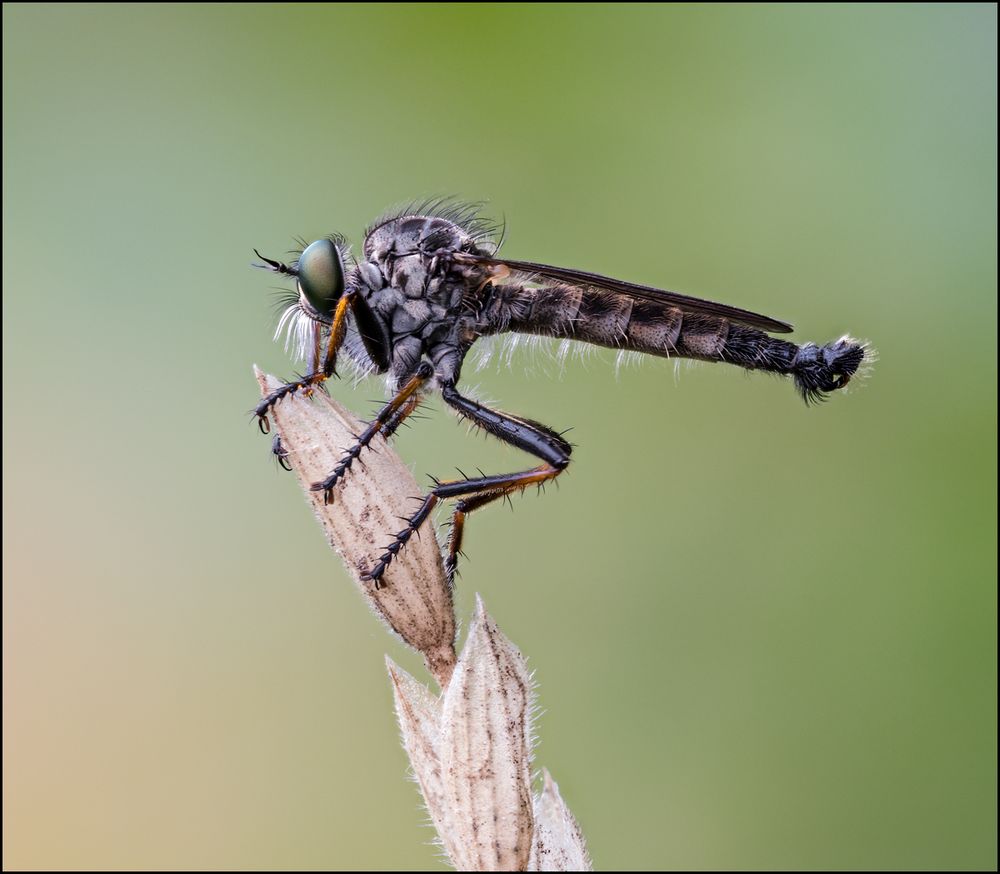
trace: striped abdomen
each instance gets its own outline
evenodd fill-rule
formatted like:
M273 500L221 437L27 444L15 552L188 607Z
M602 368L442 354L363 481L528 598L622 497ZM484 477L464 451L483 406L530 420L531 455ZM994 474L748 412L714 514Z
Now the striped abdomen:
M756 329L711 315L687 312L676 307L595 289L556 285L539 288L500 287L507 330L572 339L587 343L667 357L682 357L711 361L723 361L752 370L761 370L794 376L799 390L807 400L818 399L823 393L844 387L864 358L863 346L847 338L820 348L811 343L801 346L769 335Z

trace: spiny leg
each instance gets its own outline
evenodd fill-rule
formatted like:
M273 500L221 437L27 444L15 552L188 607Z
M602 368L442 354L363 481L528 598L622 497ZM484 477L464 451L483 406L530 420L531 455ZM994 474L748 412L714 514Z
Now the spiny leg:
M312 373L317 371L322 353L321 322L315 322L310 326L311 342L308 349L307 372ZM276 433L273 438L271 450L281 468L289 472L293 470L289 458L288 450L284 448L280 435Z
M422 400L419 395L415 394L402 406L398 409L386 423L382 427L380 433L385 440L389 440L403 423L412 414L419 408Z
M381 427L378 432L384 439L388 441L409 416L417 410L421 402L421 396L415 391L409 398L390 415L388 419ZM288 450L284 447L280 435L275 434L272 440L271 451L280 467L289 472L293 470L290 460ZM341 473L345 473L364 446L360 444L352 448L347 458L338 465L338 470L343 466ZM336 483L334 479L330 484L331 489ZM386 413L387 408L380 413L380 417Z
M444 482L439 482L423 500L417 511L406 520L406 527L395 535L393 541L368 572L363 575L364 579L372 580L377 588L381 587L380 581L386 570L401 550L422 525L440 500L465 495L476 496L459 503L467 505L461 512L460 525L464 525L464 516L469 512L507 494L534 484L540 485L558 476L565 468L545 464L534 468L519 472ZM451 542L452 549L446 563L449 578L453 575L461 539L459 534L458 542L453 538Z
M513 491L519 488L523 491L526 485L516 484L510 487L490 493L488 492L458 501L453 512L448 543L448 553L445 559L445 570L449 581L453 581L457 568L459 555L464 555L461 548L464 536L465 519L468 514L496 500L503 498L508 498Z
M270 430L270 422L267 414L277 403L286 397L303 390L307 396L320 384L332 376L336 375L336 357L346 335L347 315L354 293L350 291L339 299L332 321L322 368L315 371L302 378L285 384L272 392L255 407L253 414L257 417L259 429L266 435Z
M379 412L375 418L356 439L355 444L347 451L327 478L311 485L311 491L323 491L325 504L332 503L334 486L344 477L360 454L381 431L387 438L419 404L419 391L433 375L433 369L429 363L422 362L416 372L397 393Z
M395 535L394 540L365 576L379 587L381 578L390 564L427 518L440 500L451 498L464 498L456 508L447 564L449 577L453 576L461 543L466 514L492 501L533 484L541 485L559 475L569 464L572 447L558 434L540 423L496 411L463 397L452 385L446 384L441 387L444 400L461 414L500 439L542 459L543 465L524 471L437 483L408 521L406 527Z

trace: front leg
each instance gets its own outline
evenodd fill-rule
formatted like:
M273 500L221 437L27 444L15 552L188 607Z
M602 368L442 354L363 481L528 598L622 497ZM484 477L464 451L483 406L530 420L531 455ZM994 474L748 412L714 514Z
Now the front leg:
M336 375L336 357L346 334L347 314L356 292L348 292L339 299L332 321L322 367L300 379L286 384L273 391L256 406L252 414L257 417L258 425L262 433L267 434L270 430L270 423L267 413L282 399L303 390L307 397L316 387L332 376Z
M413 535L426 520L438 502L448 498L462 498L456 507L446 567L450 578L454 573L461 544L466 514L487 504L533 485L541 486L559 475L569 464L572 448L568 442L554 431L539 423L494 410L462 396L452 384L442 385L442 398L464 416L494 436L541 459L544 463L530 470L437 483L408 521L406 527L396 534L392 542L365 576L379 587L381 578L390 564Z

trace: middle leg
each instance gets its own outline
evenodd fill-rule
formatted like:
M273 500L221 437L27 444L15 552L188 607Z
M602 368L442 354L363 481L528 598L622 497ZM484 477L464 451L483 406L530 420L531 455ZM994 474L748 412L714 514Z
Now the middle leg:
M347 450L330 475L323 480L312 484L310 490L324 492L324 504L330 504L333 499L333 490L337 483L346 475L353 463L379 432L387 438L395 431L406 417L415 410L419 402L419 391L433 375L433 367L425 362L420 364L416 372L357 437L354 445Z
M315 369L306 376L283 385L273 391L259 402L252 412L256 417L260 431L266 435L270 430L270 420L268 414L275 405L286 397L301 391L308 396L325 381L336 374L336 363L337 355L346 335L348 310L356 292L349 292L340 299L335 310L330 328L326 351L321 368ZM310 365L317 363L319 351L319 330L314 333L314 339Z

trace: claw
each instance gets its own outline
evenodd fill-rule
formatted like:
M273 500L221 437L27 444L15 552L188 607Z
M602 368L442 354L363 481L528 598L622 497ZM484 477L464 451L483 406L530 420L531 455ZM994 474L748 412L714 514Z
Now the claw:
M385 564L380 560L374 567L360 575L362 581L372 582L375 589L380 590L383 586L381 578L385 570Z
M288 453L282 445L280 435L276 434L273 439L272 444L272 452L276 457L279 464L286 471L291 472L292 468L288 459Z

